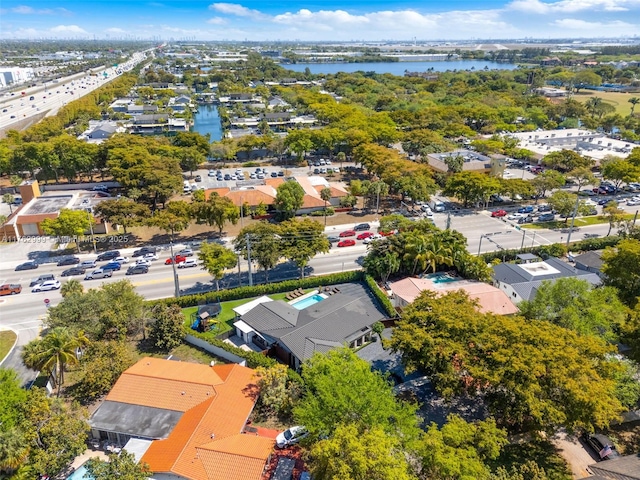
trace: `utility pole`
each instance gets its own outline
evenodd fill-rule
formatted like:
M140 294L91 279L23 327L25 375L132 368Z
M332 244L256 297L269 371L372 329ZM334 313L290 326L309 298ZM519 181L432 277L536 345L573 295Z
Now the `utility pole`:
M569 247L571 236L573 229L575 221L575 217L576 217L580 200L580 196L577 196L576 203L574 207L571 224L568 235L566 245L568 250Z
M482 235L481 234L480 239L478 250L478 256L480 256L481 252L481 248L482 240L484 237L484 235Z
M248 278L249 286L253 286L252 272L251 255L251 251L250 236L248 233L245 237L247 248L248 271Z
M526 236L526 232L524 229L522 230L523 236L520 249L522 250L524 248L524 244Z
M172 262L171 261L173 271L174 281L175 297L178 298L180 297L180 293L179 280L176 267L176 260L174 255L173 246L173 232L172 232L170 244L170 251Z
M447 216L445 228L447 230L449 230L451 226L451 213L449 212L448 211Z

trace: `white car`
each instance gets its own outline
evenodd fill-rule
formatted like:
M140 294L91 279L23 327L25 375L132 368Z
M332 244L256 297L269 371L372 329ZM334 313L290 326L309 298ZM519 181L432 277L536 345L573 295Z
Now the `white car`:
M626 205L631 206L635 206L640 205L640 199L635 199L631 198L633 199L628 200L626 204Z
M186 259L186 260L177 264L178 269L179 268L186 268L199 266L196 259Z
M288 446L293 445L298 443L308 435L308 432L305 427L301 426L294 426L277 435L276 440L276 444L278 448L284 448Z
M508 220L517 220L524 217L528 216L528 214L520 213L511 213L513 214L509 214L507 217Z
M89 273L87 273L84 278L86 280L109 278L112 276L113 271L109 269L107 270L101 268Z
M147 253L141 258L144 260L150 261L154 261L159 259L158 255L154 253Z
M135 263L135 265L143 265L148 267L151 266L151 260L150 260L143 258L142 259L138 259Z
M112 260L113 262L117 262L121 264L125 264L130 262L128 261L130 261L128 257L120 256L118 257L117 257Z
M49 280L51 281L46 281L40 284L35 286L32 290L32 292L38 292L54 290L60 289L61 285L60 281L56 280Z
M178 255L186 257L190 257L194 254L193 250L189 248L186 248L181 250L176 254Z
M381 234L374 234L373 236L365 238L363 241L364 244L368 244L376 240L380 240L384 238Z

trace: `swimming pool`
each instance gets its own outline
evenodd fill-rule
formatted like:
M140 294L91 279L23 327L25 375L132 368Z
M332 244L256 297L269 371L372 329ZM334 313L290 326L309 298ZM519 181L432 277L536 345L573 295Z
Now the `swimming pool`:
M434 273L426 276L426 278L432 280L435 284L442 283L446 283L453 282L461 280L460 278L453 276L450 275L446 273Z
M85 477L86 473L87 474L87 470L85 466L85 464L83 464L70 475L68 476L66 480L90 480L94 478L88 475Z
M289 304L299 310L303 310L325 299L325 297L319 294L316 294Z

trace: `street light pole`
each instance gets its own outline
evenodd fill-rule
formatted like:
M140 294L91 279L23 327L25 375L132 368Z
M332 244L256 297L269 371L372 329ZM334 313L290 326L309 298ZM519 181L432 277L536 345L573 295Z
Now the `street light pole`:
M245 237L247 248L248 273L248 278L249 286L253 286L252 270L251 257L251 250L250 237L248 233Z
M481 248L482 240L484 237L484 235L481 235L480 237L480 241L478 249L478 256L480 256L481 252Z
M574 207L571 224L568 235L566 244L567 248L569 247L571 236L573 229L575 221L575 218L577 214L580 198L580 196L577 196L576 203Z
M170 242L170 251L172 262L171 262L173 270L175 294L175 297L178 298L180 297L180 293L179 280L176 267L176 260L174 255L173 246L173 237Z

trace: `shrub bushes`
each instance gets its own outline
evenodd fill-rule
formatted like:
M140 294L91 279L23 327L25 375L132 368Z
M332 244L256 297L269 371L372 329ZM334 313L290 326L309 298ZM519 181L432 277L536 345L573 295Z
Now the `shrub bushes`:
M385 311L389 318L395 318L398 316L397 312L395 308L385 293L380 288L374 279L374 278L367 274L365 277L366 284L377 299Z
M194 306L205 303L210 303L218 301L222 302L245 298L249 298L294 290L298 288L311 288L323 285L329 285L341 283L345 283L362 280L364 273L361 271L351 271L322 276L317 276L296 280L289 280L281 282L241 287L192 295L187 295L177 298L167 298L150 301L150 305L162 304L167 305L177 305L183 308Z

